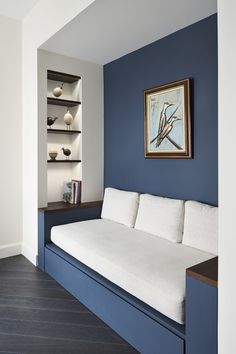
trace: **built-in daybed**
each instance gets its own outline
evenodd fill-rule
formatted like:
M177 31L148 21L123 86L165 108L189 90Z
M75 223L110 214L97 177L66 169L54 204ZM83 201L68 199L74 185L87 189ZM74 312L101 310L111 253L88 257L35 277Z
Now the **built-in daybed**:
M217 253L217 209L197 202L188 202L123 191L107 188L105 194L103 207L97 204L62 212L54 210L47 213L43 209L39 214L39 266L54 278L137 349L142 353L171 354L194 354L195 342L202 339L188 327L188 321L194 327L199 320L201 303L196 304L203 290L204 305L208 307L209 316L202 325L214 328L205 343L200 343L204 348L201 353L215 353L216 343L215 333L216 321L215 307L217 300L216 288L208 284L202 289L202 280L189 278L186 291L186 269L196 264L211 260Z

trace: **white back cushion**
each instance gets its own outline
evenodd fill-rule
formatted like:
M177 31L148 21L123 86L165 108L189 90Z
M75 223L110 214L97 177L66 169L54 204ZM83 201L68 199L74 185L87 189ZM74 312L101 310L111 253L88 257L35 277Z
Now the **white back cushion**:
M131 192L120 190L113 188L106 188L104 198L101 216L101 218L114 221L125 225L129 227L134 227L136 217L138 208L139 200L139 194L135 192Z
M184 227L183 244L205 251L214 254L218 254L218 208L205 204L193 201L187 201L185 204L185 216Z
M183 234L184 208L184 203L182 200L178 200L160 197L147 194L143 194L140 196L140 200L139 207L135 227L136 229L147 232L174 242L181 242Z

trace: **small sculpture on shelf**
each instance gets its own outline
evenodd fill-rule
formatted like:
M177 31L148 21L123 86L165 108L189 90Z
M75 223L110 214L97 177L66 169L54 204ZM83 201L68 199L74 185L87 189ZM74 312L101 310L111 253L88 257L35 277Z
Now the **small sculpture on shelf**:
M66 160L68 160L70 155L71 155L71 150L67 148L62 147L64 148L60 149L63 150L63 154L66 156Z
M70 125L71 125L73 121L73 117L70 113L69 109L68 109L66 114L64 116L64 121L67 126L68 131L70 129Z
M47 117L47 124L51 129L51 127L55 122L58 118L59 117L49 117L51 116Z
M53 91L52 90L54 96L56 97L60 97L62 95L63 91L63 87L64 83L63 82L59 88L59 86L54 88Z
M57 150L55 149L50 149L49 151L49 155L51 160L55 161L58 154Z

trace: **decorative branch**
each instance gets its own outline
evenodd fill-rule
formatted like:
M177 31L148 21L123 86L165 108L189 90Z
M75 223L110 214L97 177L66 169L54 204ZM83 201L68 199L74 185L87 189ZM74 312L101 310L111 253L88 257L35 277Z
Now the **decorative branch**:
M167 122L171 121L170 120L174 115L180 106L181 105L177 106L177 107L172 113L168 119Z
M169 142L175 146L178 150L183 150L177 143L168 136L165 137L169 140Z

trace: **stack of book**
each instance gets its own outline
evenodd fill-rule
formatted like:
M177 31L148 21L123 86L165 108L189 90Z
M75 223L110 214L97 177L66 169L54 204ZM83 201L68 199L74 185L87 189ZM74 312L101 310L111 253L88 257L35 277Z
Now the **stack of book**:
M82 181L78 180L74 180L70 181L66 181L64 182L63 193L63 201L68 202L66 203L76 204L81 203L81 189Z

